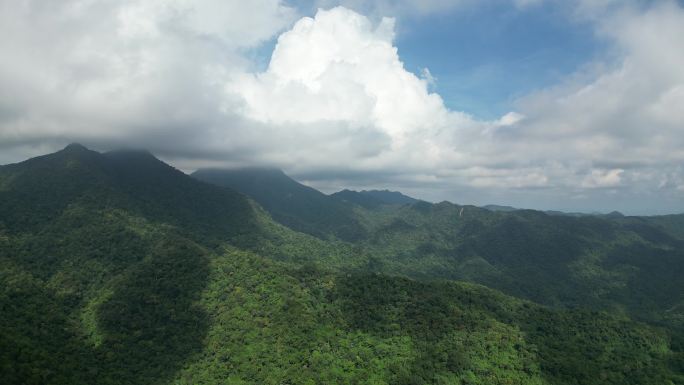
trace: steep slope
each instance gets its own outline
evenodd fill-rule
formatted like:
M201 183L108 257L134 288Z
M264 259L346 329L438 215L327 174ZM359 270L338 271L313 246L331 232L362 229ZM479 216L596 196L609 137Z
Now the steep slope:
M254 250L279 260L302 263L314 258L321 263L355 265L348 249L337 247L277 225L256 205L240 193L198 181L176 170L143 151L123 151L101 154L77 145L70 145L62 151L0 168L0 346L0 377L5 384L109 384L166 383L191 355L201 348L209 323L205 309L197 307L196 302L208 281L209 261L217 250L240 248Z
M123 209L144 217L151 221L179 226L199 237L219 239L234 238L255 232L253 209L246 197L234 191L200 183L143 151L123 151L101 154L77 144L73 144L56 153L31 159L21 163L0 167L0 224L15 231L36 231L56 218L66 209L73 209L77 206L95 210Z
M56 240L63 239L65 247L94 240L78 236L78 232L104 238L102 247L106 247L120 236L123 241L133 233L146 233L148 228L173 232L204 247L212 249L228 245L256 251L276 259L305 261L315 259L322 263L342 264L341 258L347 266L354 266L355 262L348 245L327 243L276 224L260 207L244 195L233 190L199 181L167 165L145 151L118 151L101 154L74 143L57 153L30 159L24 162L0 167L0 236L20 242L27 254L32 254L41 265L48 265L50 260L36 254L53 252L39 249L53 247ZM110 225L122 229L100 231ZM33 236L43 240L30 241Z
M0 356L3 383L16 384L77 383L163 383L200 344L206 317L192 304L206 282L209 249L228 242L244 246L263 235L255 208L243 194L199 182L161 162L147 152L129 151L101 154L74 144L59 152L0 168L0 338L3 347Z
M191 174L194 178L213 184L230 188L248 195L266 209L275 220L295 230L310 234L320 238L326 239L333 236L343 240L353 241L361 239L365 236L364 228L360 223L354 211L354 206L341 202L305 185L300 184L286 175L280 170L274 169L251 168L229 170L202 169Z

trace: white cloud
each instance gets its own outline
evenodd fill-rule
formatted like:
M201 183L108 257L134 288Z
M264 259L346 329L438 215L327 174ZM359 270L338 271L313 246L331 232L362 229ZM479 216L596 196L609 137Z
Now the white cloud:
M249 1L221 0L135 0L123 2L118 9L119 33L127 37L158 37L169 30L186 33L211 40L216 40L229 47L250 47L270 38L294 19L297 11L278 0L253 0Z
M596 188L615 187L620 185L622 180L621 176L625 171L621 169L603 170L595 170L591 170L590 174L585 177L581 184L582 187L587 188Z
M664 2L643 12L629 9L605 17L597 26L598 33L614 42L621 57L615 64L595 74L592 80L572 83L528 96L521 102L521 112L527 116L520 134L537 142L561 145L564 154L539 153L540 157L561 159L583 159L593 163L639 165L643 167L660 167L663 173L684 161L684 131L682 109L677 107L684 104L684 43L684 9L672 2ZM625 168L625 175L632 171Z
M342 187L386 186L424 192L434 199L481 202L493 193L506 198L511 190L536 205L541 197L555 196L556 201L576 196L581 204L619 186L618 193L682 200L684 153L684 49L684 10L674 1L639 7L611 1L578 1L573 4L584 23L592 23L599 38L611 47L609 60L595 63L563 84L523 97L514 111L492 121L483 121L447 108L435 90L439 85L427 69L417 75L406 70L394 45L395 19L375 17L383 7L389 15L425 14L455 9L469 1L394 1L348 4L373 13L372 18L339 6L296 21L296 11L281 1L106 0L45 2L0 0L0 135L1 163L18 154L36 155L73 140L108 149L122 143L148 147L186 169L206 165L271 163L329 186L333 173ZM250 50L283 31L265 71L255 71ZM586 17L588 8L602 17Z
M421 70L421 78L426 81L426 83L429 87L433 87L435 86L437 82L437 78L433 76L430 70L426 67Z
M405 70L392 43L395 20L385 18L376 26L365 17L341 6L327 11L321 9L314 18L303 18L289 31L280 36L268 69L263 73L243 76L228 86L228 90L242 96L245 101L245 114L255 120L272 123L310 123L324 121L343 121L357 128L379 129L397 142L403 142L412 134L420 133L423 137L446 125L450 115L439 96L427 90L428 82Z
M434 13L454 10L470 4L476 4L477 2L473 0L378 0L374 1L360 0L317 0L316 5L321 8L329 8L341 5L347 8L361 13L384 16L401 16L405 17L422 16Z
M277 0L267 0L250 2L203 0L199 1L119 0L86 1L70 0L52 2L0 0L0 50L4 59L0 62L0 142L5 144L30 140L62 138L101 140L108 138L123 138L145 127L149 130L165 130L171 127L196 126L215 116L220 99L217 77L244 70L248 63L239 51L271 37L294 20L294 11Z
M522 121L525 117L525 116L519 113L515 112L509 112L500 118L497 122L496 126L511 126L516 124Z

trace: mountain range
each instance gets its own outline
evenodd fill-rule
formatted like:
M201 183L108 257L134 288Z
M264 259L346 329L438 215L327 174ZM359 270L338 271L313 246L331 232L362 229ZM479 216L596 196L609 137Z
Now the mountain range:
M393 191L341 191L330 196L299 183L277 169L199 170L189 176L143 151L125 150L101 153L73 144L58 152L0 167L0 376L4 384L684 384L684 219L684 215L637 217L618 215L560 215L538 211L424 202Z

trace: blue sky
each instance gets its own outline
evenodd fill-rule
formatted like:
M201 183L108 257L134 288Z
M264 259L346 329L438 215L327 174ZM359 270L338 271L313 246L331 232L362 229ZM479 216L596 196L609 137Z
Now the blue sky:
M553 3L543 3L520 7L509 1L492 1L419 15L372 12L373 17L386 16L397 18L395 45L407 70L419 74L426 67L436 79L432 89L440 95L449 108L463 111L483 119L494 119L514 109L516 99L534 90L555 85L597 57L607 58L610 47L595 34L589 22L572 17L570 7ZM260 70L267 67L278 37L274 37L254 50L250 55ZM294 1L289 3L305 14L313 14L318 5L311 1Z
M209 0L63 0L59 2L22 2L0 0L0 165L56 150L73 141L101 151L124 147L144 147L180 169L190 171L202 167L276 166L309 185L324 190L390 188L432 201L448 200L467 204L500 204L531 208L652 214L684 212L684 0ZM427 67L435 81L422 74Z
M485 119L498 117L512 109L515 99L534 90L556 84L606 49L604 42L596 38L592 28L583 22L569 19L568 15L554 6L546 5L533 6L520 9L511 4L503 5L499 3L477 7L464 11L459 10L400 21L396 43L407 68L415 72L426 66L437 79L436 90L450 108L464 111Z

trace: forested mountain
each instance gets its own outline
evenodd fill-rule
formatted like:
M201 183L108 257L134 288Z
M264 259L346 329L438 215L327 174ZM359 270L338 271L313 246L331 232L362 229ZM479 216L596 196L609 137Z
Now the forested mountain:
M658 217L624 217L620 212L603 215L544 212L509 208L462 206L446 202L432 204L387 191L357 191L344 190L331 196L349 204L343 207L352 215L358 215L366 237L355 241L371 258L371 271L403 275L420 279L446 279L467 280L487 285L513 295L551 306L582 306L626 313L638 319L684 329L684 280L676 278L684 275L684 221L677 215ZM307 195L297 195L297 190L289 189L288 200L301 201L307 200ZM260 186L269 191L277 191L279 187L262 178ZM236 182L231 186L250 194ZM312 189L306 187L305 192L310 195ZM289 183L297 183L289 178Z
M679 217L638 218L566 217L525 210L508 213L446 203L383 204L373 208L323 195L269 171L259 180L232 176L233 187L250 196L267 210L236 190L199 182L142 151L120 151L101 154L73 144L59 152L0 168L0 379L3 384L614 384L684 384L684 358L682 336L682 241ZM295 218L291 229L273 221L279 209L284 218ZM350 226L353 236L339 230L340 223ZM213 181L225 185L220 172ZM313 231L300 233L297 223Z
M648 224L653 225L660 229L669 235L676 238L684 240L684 214L680 214L676 215L667 215L646 217L630 218L625 219L628 221L645 222Z
M232 190L218 188L212 185L200 183L157 159L146 151L118 151L102 154L89 150L79 144L71 144L61 151L0 168L0 209L3 225L13 232L40 231L66 212L82 210L107 210L120 209L157 222L173 225L202 238L227 239L255 233L252 207L245 196Z
M627 313L637 318L680 328L684 327L684 280L678 278L684 275L684 240L676 237L664 227L653 223L661 219L557 216L530 210L519 210L511 212L495 212L471 206L460 206L444 202L439 204L403 207L389 214L383 213L369 230L369 240L364 243L370 254L379 260L383 272L427 279L441 278L473 281L543 304L555 306L581 306Z
M242 169L202 169L191 174L194 178L217 185L234 189L250 196L268 211L275 220L295 230L326 239L333 236L343 240L353 241L363 238L365 235L352 206L324 194L312 188L299 183L286 175L281 170L262 168L244 168Z

